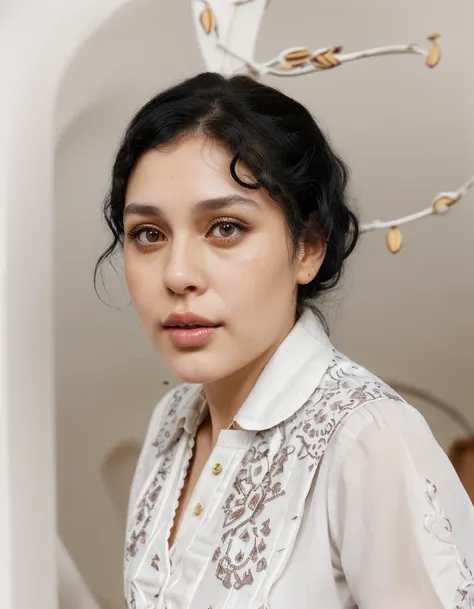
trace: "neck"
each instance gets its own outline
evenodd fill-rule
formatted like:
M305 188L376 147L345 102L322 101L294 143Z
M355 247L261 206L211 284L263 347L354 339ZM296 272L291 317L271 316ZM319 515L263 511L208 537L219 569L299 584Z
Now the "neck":
M203 387L209 411L209 419L212 437L212 444L215 445L220 431L229 428L232 424L236 415L257 381L264 368L293 326L289 326L279 340L255 360L231 375L211 383L206 383Z
M208 406L212 432L213 445L215 444L220 431L228 428L232 425L234 418L255 384L269 358L261 358L228 377L212 383L206 384L204 390Z

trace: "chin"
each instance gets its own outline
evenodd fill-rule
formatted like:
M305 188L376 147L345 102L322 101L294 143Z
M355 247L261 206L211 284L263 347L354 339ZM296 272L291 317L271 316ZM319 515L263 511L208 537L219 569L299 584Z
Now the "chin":
M208 370L202 370L199 366L195 367L187 366L178 367L173 367L173 371L184 383L202 384L204 385L213 383L225 378L226 374L222 375L211 374Z
M198 384L209 384L222 379L229 375L233 372L230 365L226 365L221 358L217 358L215 354L205 353L205 350L198 350L194 351L185 351L173 354L167 353L163 355L166 360L168 367L172 370L174 374L184 382Z

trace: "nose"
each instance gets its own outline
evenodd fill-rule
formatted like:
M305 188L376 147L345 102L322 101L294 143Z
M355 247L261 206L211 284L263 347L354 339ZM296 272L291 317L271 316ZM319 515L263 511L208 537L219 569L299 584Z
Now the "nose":
M184 236L178 239L174 239L169 245L167 255L164 272L164 283L167 291L172 295L182 295L192 292L200 293L206 290L206 284L205 275L202 263L202 256L198 245L192 243L191 240Z

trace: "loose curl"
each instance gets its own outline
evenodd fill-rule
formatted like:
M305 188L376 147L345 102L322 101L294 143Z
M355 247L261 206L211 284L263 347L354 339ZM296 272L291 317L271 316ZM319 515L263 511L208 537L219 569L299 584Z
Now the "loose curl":
M302 105L278 90L242 75L227 78L217 73L206 72L186 80L158 94L141 108L127 127L115 158L110 189L104 203L104 217L112 235L111 243L100 257L95 267L94 282L97 288L97 276L103 262L123 247L124 233L123 215L127 185L131 174L138 161L149 150L177 143L187 136L202 134L224 145L233 156L229 171L239 185L252 189L264 188L284 213L295 258L302 236L324 240L328 246L324 261L315 279L307 284L298 286L297 301L298 316L308 306L315 308L315 302L322 293L336 286L342 275L345 260L355 248L359 237L359 224L355 213L350 209L346 199L348 168L332 149L328 141L307 109ZM237 162L242 162L250 171L255 181L251 183L243 181L237 174Z

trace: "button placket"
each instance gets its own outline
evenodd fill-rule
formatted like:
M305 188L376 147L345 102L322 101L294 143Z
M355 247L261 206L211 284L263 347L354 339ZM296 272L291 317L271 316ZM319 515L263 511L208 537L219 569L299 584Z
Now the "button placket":
M247 432L222 430L220 435L194 490L190 510L194 523L193 527L200 527L204 517L214 512L216 502L223 498L217 496L223 494L227 475L227 469L237 455L242 454L250 447L255 434ZM203 516L197 519L196 516Z
M208 478L209 474L203 471L203 483L202 487L204 491L204 495L195 497L199 500L194 506L192 510L195 517L200 517L205 510L205 504L209 505L210 501L216 490L217 485L212 478L219 476L223 471L223 467L222 460L216 460L212 466L211 471L213 475L211 479ZM213 451L219 451L222 455L222 449L216 449ZM208 465L205 469L209 472ZM202 502L206 499L205 503Z
M214 449L208 462L201 476L192 498L190 509L194 523L191 528L199 527L203 524L202 521L206 515L206 511L213 510L212 506L215 504L217 490L222 484L221 475L224 471L224 464L235 450L234 447L222 446L217 445Z
M173 571L171 575L169 589L164 592L164 597L169 603L170 607L181 606L178 602L183 603L183 591L179 589L179 582L185 572L190 580L197 578L202 570L205 556L200 550L212 543L214 539L219 540L223 515L222 506L233 478L245 453L251 445L254 435L236 431L222 432L198 480L180 526L182 533L178 535L173 551ZM198 509L199 515L194 512L199 504L203 509Z
M174 560L176 565L181 562L182 557L179 551L181 547L188 547L190 542L202 527L206 527L215 514L223 500L223 496L226 489L228 470L236 457L238 461L251 444L254 435L237 431L223 431L220 436L200 476L194 489L188 506L180 524L180 529L183 533L178 534L177 543L173 550Z

